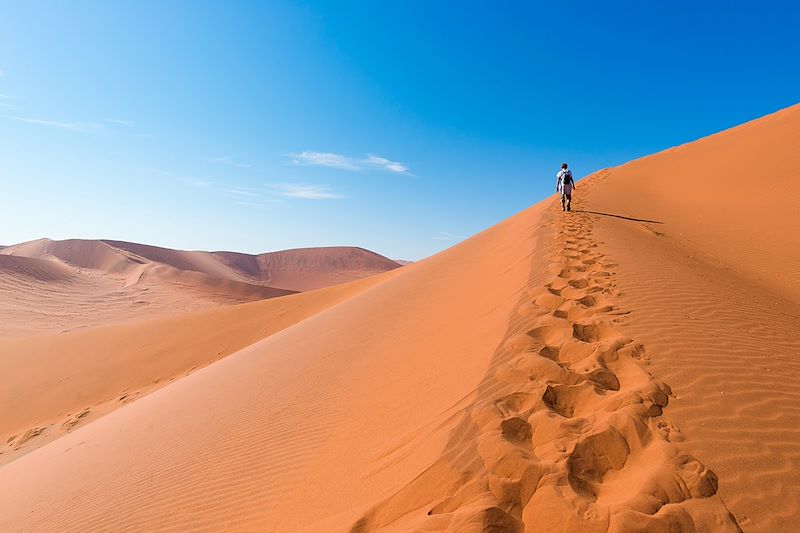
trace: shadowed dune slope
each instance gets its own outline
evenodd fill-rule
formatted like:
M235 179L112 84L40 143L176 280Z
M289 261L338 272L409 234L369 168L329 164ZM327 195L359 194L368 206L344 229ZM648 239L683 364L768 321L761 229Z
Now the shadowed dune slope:
M595 220L597 236L614 259L621 304L632 311L625 329L647 346L646 356L654 373L669 383L676 396L670 404L669 415L686 438L684 446L720 475L720 494L746 531L792 531L800 528L800 328L800 234L797 213L800 203L800 106L794 106L739 127L597 174L581 210L597 214L577 213Z

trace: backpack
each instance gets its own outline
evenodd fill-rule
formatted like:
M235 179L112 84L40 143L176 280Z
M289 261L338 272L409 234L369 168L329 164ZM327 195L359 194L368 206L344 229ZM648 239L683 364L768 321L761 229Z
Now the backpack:
M574 182L573 181L571 170L566 170L563 175L562 178L562 185L565 186Z

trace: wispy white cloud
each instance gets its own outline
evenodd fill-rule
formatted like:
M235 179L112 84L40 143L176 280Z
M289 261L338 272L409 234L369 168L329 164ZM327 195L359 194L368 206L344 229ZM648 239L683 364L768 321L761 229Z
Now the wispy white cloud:
M14 98L9 95L4 94L0 94L0 107L8 109L19 109L19 106L10 102Z
M177 178L185 184L192 187L206 189L210 188L215 184L211 181L203 178L199 178L191 176L181 176Z
M65 122L41 119L36 119L20 117L13 117L15 120L28 123L79 132L94 131L102 129L102 125L95 122L83 123L85 122Z
M239 168L252 168L251 164L244 163L236 161L234 157L230 156L222 156L220 157L214 157L210 158L210 161L221 164L232 166Z
M238 200L236 200L235 203L241 206L262 209L265 207L264 204L256 201Z
M303 165L321 166L353 171L359 170L360 166L352 159L346 156L338 154L326 152L304 151L303 152L291 153L287 155L292 159L293 163Z
M433 239L438 240L444 240L449 241L462 240L466 238L466 236L451 233L442 231L439 231L434 235Z
M320 185L283 183L281 184L273 184L269 186L281 196L292 198L315 200L323 200L342 199L344 196L331 190L328 186Z
M340 154L328 152L304 151L287 154L294 164L301 165L320 166L351 171L358 171L370 168L376 169L392 173L410 175L409 168L407 165L378 156L370 155L365 158L356 158Z
M105 122L127 126L133 125L131 121L118 119L114 119L108 118L110 119L105 119Z
M233 197L242 198L251 198L256 197L259 195L252 190L242 187L235 187L226 190L227 194Z
M141 171L151 174L155 174L176 180L186 185L196 188L200 188L207 189L213 187L214 183L209 179L192 176L187 176L178 174L156 167L142 167Z
M409 174L409 168L404 164L386 159L382 157L370 155L369 157L363 160L363 164L385 170L392 173L401 174Z
M282 200L272 197L258 190L243 186L236 186L222 191L223 195L238 205L262 209L268 204L281 203Z

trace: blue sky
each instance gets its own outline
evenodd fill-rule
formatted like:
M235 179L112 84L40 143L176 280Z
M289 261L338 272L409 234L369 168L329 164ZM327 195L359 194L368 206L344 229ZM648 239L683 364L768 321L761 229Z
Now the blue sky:
M179 248L259 252L303 246L359 245L394 258L419 259L447 247L551 195L559 163L567 160L578 176L722 130L800 101L800 7L794 2L273 2L2 2L0 12L0 245L38 238L112 238Z

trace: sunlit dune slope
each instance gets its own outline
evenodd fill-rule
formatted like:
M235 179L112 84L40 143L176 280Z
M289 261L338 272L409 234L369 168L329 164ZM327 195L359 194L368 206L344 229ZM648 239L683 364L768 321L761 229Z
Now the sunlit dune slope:
M0 419L0 463L5 463L80 425L85 424L179 378L258 341L364 290L380 280L374 277L303 294L169 317L80 330L68 333L0 340L0 403L3 407L3 415ZM10 258L16 261L38 265L40 260ZM42 260L44 266L59 265Z
M668 411L686 439L684 446L720 475L720 493L746 531L792 531L800 528L800 350L800 234L797 214L800 204L800 106L795 106L738 127L598 174L582 208L597 222L596 236L614 259L621 304L633 311L626 327L632 336L643 339L654 374L668 382L676 395Z
M615 169L601 187L595 189L589 205L616 214L622 213L658 222L656 229L663 227L674 241L695 253L784 297L800 302L800 233L796 228L797 209L800 201L800 104L727 131L638 160Z

